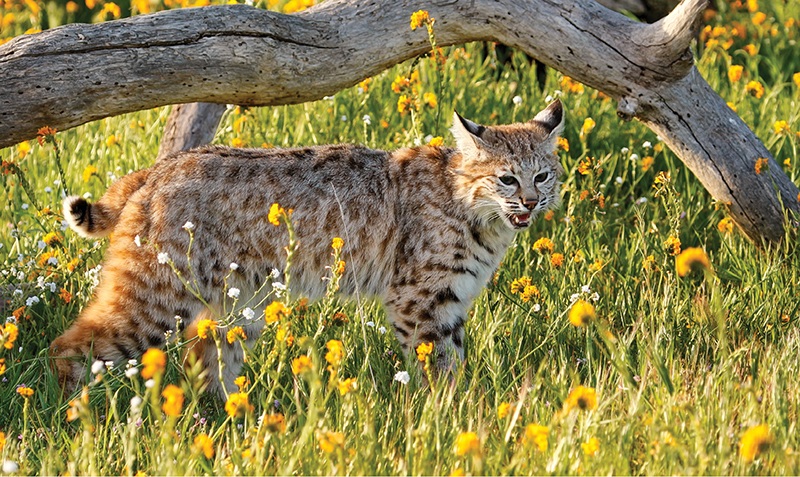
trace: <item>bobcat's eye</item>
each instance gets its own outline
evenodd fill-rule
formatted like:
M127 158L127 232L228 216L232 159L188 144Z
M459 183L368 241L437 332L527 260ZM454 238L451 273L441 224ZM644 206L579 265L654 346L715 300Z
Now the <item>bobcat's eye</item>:
M518 184L517 180L514 176L510 175L504 175L506 176L502 176L499 178L502 183L506 185L511 185Z
M534 181L535 183L539 183L543 182L547 180L549 176L549 172L545 172L539 174L534 177Z

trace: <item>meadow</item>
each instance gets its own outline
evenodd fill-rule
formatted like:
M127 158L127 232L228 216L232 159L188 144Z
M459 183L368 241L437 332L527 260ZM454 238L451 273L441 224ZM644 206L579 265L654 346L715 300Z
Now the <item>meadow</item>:
M483 125L528 120L554 97L565 102L566 125L558 153L565 168L561 208L539 219L517 238L487 289L476 301L466 326L466 362L454 380L422 384L418 363L426 354L403 356L380 305L366 298L357 303L329 297L315 303L276 293L263 334L248 355L239 390L223 402L202 393L201 369L184 363L185 336L171 335L165 350L119 366L92 365L93 381L79 395L63 398L49 365L47 349L92 297L107 240L84 240L68 229L60 214L63 193L99 198L116 178L154 163L169 107L109 118L1 150L4 191L0 235L0 283L5 321L0 334L0 451L3 473L63 475L285 474L454 475L503 474L708 474L729 475L800 474L800 388L800 262L793 225L780 245L755 244L738 232L724 210L652 131L638 123L618 120L615 101L550 69L541 85L528 58L517 52L509 65L499 62L493 45L470 44L442 49L440 53L410 61L318 102L270 108L228 107L214 143L248 147L282 147L347 142L385 149L452 141L448 129L453 110ZM759 136L792 180L798 183L800 64L796 42L800 34L800 0L763 3L717 1L695 46L696 64L711 85ZM35 0L2 0L0 40L73 21L102 21L129 14L207 4L156 0L116 4L99 0L39 3ZM288 12L309 6L301 0L256 5ZM236 339L237 309L218 325ZM332 247L332 289L339 258Z

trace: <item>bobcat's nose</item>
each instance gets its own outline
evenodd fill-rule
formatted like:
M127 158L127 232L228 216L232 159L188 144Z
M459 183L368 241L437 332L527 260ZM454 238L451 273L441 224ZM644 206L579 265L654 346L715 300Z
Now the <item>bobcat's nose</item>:
M530 210L533 210L539 202L538 199L526 198L528 199L523 199L523 205Z

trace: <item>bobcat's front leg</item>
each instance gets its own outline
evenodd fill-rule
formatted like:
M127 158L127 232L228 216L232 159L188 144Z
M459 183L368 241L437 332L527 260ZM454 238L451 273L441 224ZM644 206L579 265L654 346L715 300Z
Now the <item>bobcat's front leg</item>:
M390 292L391 298L386 301L387 315L405 352L415 354L419 344L433 343L437 369L456 372L464 357L463 343L465 318L471 300L462 300L447 283L430 288L406 285L394 287Z

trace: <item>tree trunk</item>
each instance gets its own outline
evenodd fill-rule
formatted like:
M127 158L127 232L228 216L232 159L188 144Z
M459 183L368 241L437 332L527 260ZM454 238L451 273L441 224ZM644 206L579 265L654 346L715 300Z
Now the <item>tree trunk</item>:
M776 242L783 238L783 206L800 213L797 187L788 179L760 141L731 109L713 92L695 68L689 46L708 0L685 0L670 15L652 25L635 22L590 0L399 0L391 3L368 0L329 0L319 6L288 16L237 4L173 10L93 25L69 25L37 34L17 37L0 48L0 148L31 138L42 125L64 129L109 116L176 103L201 102L263 106L318 100L430 49L426 33L409 29L410 13L423 8L436 18L437 42L443 46L478 40L499 42L519 49L548 65L616 99L622 119L638 118L658 133L695 174L714 197L729 205L731 215L749 237ZM759 158L769 158L769 171L756 176L753 164Z
M224 104L204 103L189 103L174 106L170 112L159 149L157 160L163 159L173 153L190 149L202 145L210 143L213 139L221 118L226 108Z

